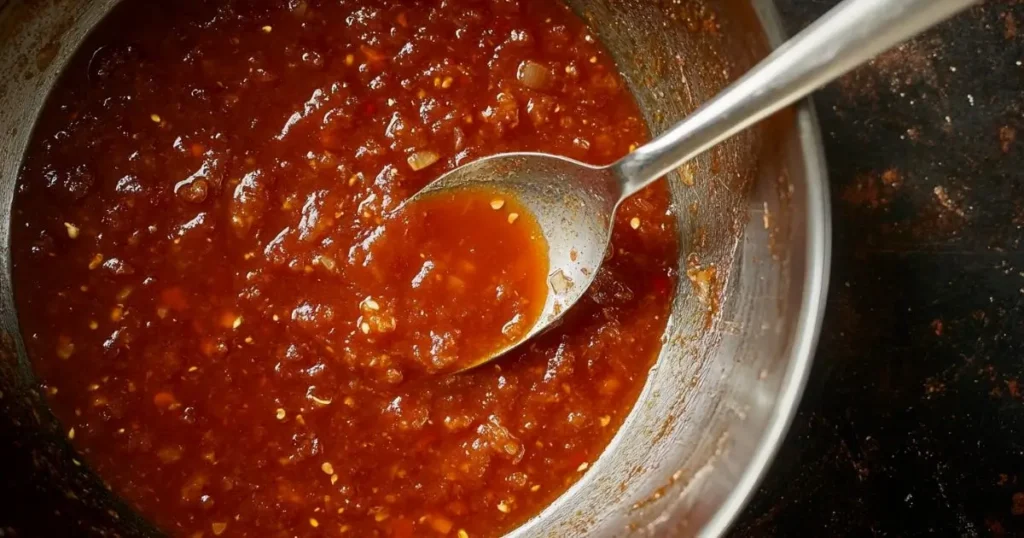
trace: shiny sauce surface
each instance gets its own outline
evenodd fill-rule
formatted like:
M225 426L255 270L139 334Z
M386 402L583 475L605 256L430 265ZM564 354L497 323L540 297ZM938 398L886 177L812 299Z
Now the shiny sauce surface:
M475 350L500 342L543 304L546 247L511 199L496 204L492 193L435 201L438 207L394 217L393 209L438 175L472 159L504 151L545 151L596 164L609 163L646 139L645 123L610 58L581 21L561 4L545 0L129 1L121 3L79 50L45 106L25 160L15 198L12 233L15 292L24 340L44 391L74 446L114 491L174 537L395 536L497 536L533 517L588 471L633 405L659 349L676 283L677 240L665 185L655 185L625 202L615 223L611 253L583 300L554 331L491 364L457 375L444 373Z
M472 367L522 340L538 321L548 295L548 245L534 215L513 195L484 188L466 188L429 194L401 206L382 220L367 251L366 265L370 278L356 286L371 293L361 304L363 316L357 323L367 338L366 354L393 357L431 374L457 372Z

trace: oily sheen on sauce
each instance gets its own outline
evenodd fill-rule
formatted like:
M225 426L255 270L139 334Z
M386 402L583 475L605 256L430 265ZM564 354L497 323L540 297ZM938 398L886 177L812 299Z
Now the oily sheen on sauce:
M646 140L645 126L612 61L585 26L562 5L545 0L127 1L118 6L79 50L45 107L29 148L15 198L12 238L16 297L24 339L43 390L76 449L114 491L172 536L452 536L500 536L536 514L588 471L633 405L658 350L676 280L677 240L665 187L659 184L626 201L615 224L612 252L585 298L555 330L495 363L461 374L448 374L465 357L524 329L544 300L545 247L530 217L498 193L479 192L428 201L429 209L393 215L399 204L440 174L472 159L507 150L545 151L603 165Z

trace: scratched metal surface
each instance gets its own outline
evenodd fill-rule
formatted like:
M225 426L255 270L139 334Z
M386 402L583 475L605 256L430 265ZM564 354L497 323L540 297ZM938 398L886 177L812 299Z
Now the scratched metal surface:
M829 163L834 214L832 287L820 346L805 401L770 474L731 534L738 536L1024 536L1024 182L1024 1L990 0L982 6L835 83L816 96ZM834 0L777 0L791 34L838 2Z

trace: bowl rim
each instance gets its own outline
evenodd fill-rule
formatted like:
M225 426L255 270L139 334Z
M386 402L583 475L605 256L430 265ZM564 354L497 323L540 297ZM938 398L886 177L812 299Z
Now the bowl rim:
M786 438L805 390L822 328L828 289L831 260L831 210L828 188L828 172L820 126L813 102L810 96L796 105L795 122L805 181L806 199L804 226L805 246L803 255L806 261L798 317L788 365L766 428L739 479L725 500L697 534L701 537L716 537L725 534L754 495ZM780 14L772 0L750 0L772 49L783 43L787 37Z

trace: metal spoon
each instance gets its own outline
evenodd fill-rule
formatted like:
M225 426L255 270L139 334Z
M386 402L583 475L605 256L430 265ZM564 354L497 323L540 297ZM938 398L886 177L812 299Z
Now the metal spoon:
M609 166L597 167L554 155L535 153L507 153L484 158L452 170L425 187L405 203L435 191L481 186L517 197L536 217L549 244L549 292L543 311L532 329L517 341L464 367L463 371L488 362L546 330L583 296L605 257L610 239L611 227L617 206L626 198L720 142L794 102L882 52L910 38L980 0L845 0L773 53L736 82L665 133Z

